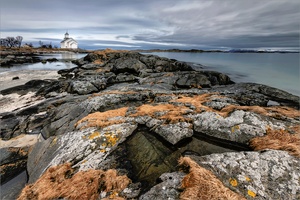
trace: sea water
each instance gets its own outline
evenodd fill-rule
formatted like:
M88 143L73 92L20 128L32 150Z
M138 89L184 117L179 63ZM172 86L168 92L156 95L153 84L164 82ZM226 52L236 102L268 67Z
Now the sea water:
M54 70L56 71L62 69L67 69L72 68L78 66L74 64L69 60L74 60L79 59L87 55L88 54L78 53L57 53L55 54L44 54L40 56L36 56L38 57L42 60L54 58L58 59L58 61L52 62L48 62L44 63L40 62L36 63L30 63L13 65L12 67L0 67L0 73L6 72L9 71L28 70Z
M174 52L153 52L151 54L187 62L191 62L204 65L203 70L215 70L227 74L234 82L252 82L262 84L281 89L293 94L300 96L299 53L222 53L218 52L200 53Z

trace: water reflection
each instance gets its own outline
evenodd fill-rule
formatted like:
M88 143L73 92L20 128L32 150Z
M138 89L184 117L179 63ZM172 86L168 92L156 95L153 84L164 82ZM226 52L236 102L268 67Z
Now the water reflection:
M62 60L72 60L79 59L87 55L88 54L82 53L66 52L64 52L62 53L46 54L41 55L43 56L38 56L42 59L57 58L55 59Z
M40 63L42 62L30 64L25 64L15 65L11 67L0 67L0 73L3 72L10 71L29 70L54 70L56 71L62 69L67 69L72 68L77 66L70 61L74 60L79 59L83 57L88 54L86 54L69 52L65 53L55 54L46 54L42 56L38 56L43 60L49 59L51 58L55 58L59 60L56 62L52 62Z

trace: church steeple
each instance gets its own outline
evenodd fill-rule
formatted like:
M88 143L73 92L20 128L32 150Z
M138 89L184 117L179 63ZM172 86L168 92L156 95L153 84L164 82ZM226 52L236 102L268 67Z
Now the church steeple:
M66 31L65 35L65 39L68 39L69 37L68 31Z

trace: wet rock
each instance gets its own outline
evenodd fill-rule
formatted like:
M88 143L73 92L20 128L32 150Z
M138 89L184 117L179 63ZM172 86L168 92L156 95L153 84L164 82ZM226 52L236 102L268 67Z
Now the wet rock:
M237 152L218 154L214 154L207 156L200 157L194 156L189 156L201 166L211 171L222 181L225 186L249 199L255 198L256 199L298 199L300 196L300 186L299 182L300 172L300 159L289 155L286 151L267 150L262 152Z
M17 76L15 77L13 77L12 80L16 80L21 79Z
M27 175L26 171L24 171L22 172L14 178L6 183L2 185L1 186L1 199L6 200L17 199L22 190L26 185L27 181Z
M55 58L49 58L45 60L48 62L57 62L59 60Z
M1 156L0 161L0 176L1 184L3 184L10 180L19 174L26 169L27 159L28 153L30 148L28 147L11 147L9 148L0 148L0 152Z

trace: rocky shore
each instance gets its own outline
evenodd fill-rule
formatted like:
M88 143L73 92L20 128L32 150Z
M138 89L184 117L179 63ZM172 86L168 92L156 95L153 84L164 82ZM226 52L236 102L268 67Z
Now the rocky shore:
M227 75L218 72L197 70L187 63L151 55L144 55L137 52L107 50L94 52L74 62L78 67L58 71L60 79L32 80L25 84L1 90L0 109L1 163L1 185L6 188L14 181L14 177L26 170L28 177L27 184L24 188L24 179L18 180L14 187L14 193L3 193L1 198L36 199L174 199L300 199L300 124L299 97L278 89L254 83L233 83ZM7 107L15 99L26 99L16 107Z

